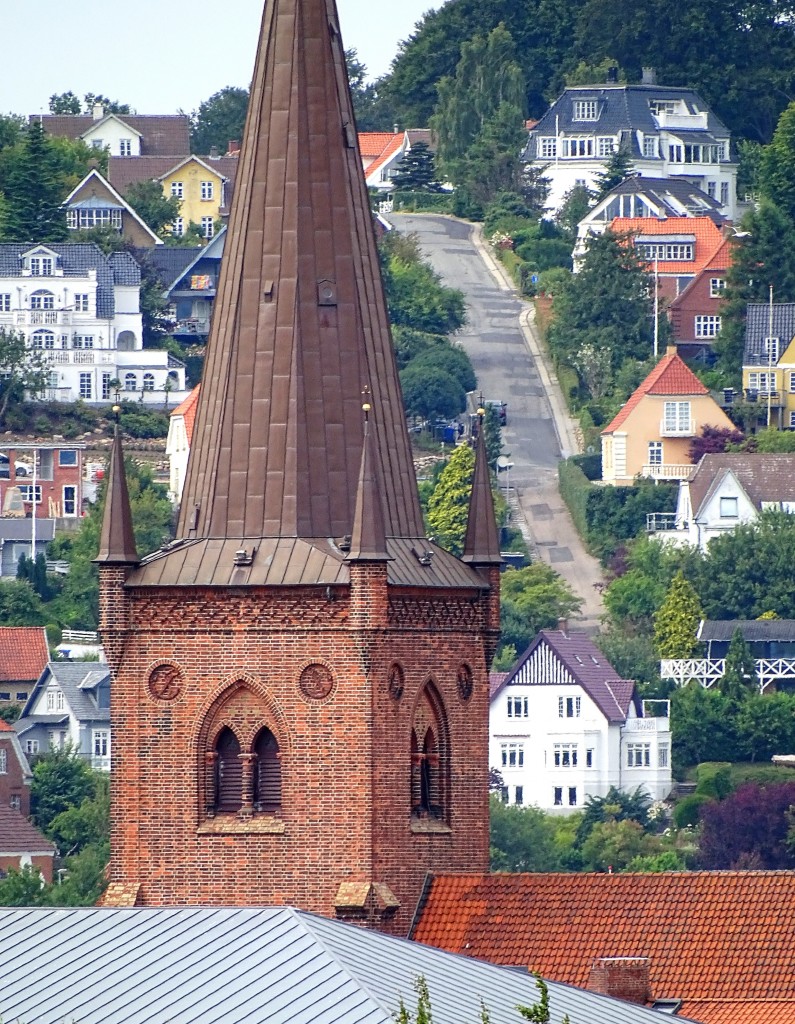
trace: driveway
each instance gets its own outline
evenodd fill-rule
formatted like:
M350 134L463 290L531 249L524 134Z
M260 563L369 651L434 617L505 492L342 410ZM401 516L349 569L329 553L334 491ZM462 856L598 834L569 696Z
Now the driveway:
M594 630L603 611L599 587L603 581L598 562L587 553L560 496L557 483L557 465L563 454L576 452L576 437L561 395L534 330L532 307L518 298L510 281L476 234L475 225L451 218L427 214L393 214L390 218L399 231L416 234L425 253L446 284L460 289L466 297L469 322L457 338L470 355L484 398L508 401L508 422L503 431L504 450L513 464L509 480L501 473L503 487L508 486L515 519L524 519L525 534L536 557L554 566L584 603L578 622L579 627Z

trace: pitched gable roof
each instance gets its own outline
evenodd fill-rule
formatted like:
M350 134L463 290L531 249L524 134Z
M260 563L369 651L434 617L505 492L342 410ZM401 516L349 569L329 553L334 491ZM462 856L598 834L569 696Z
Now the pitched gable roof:
M692 472L689 480L690 500L694 515L697 516L708 496L712 495L719 484L728 473L732 473L755 507L760 511L764 502L795 502L795 454L779 453L742 453L705 454Z
M78 208L84 206L94 207L99 204L95 198L87 198L81 201L73 201L75 196L79 194L84 188L91 184L95 185L112 197L136 222L143 231L151 237L153 245L164 245L163 240L159 238L102 174L96 168L91 170L71 192L62 205L66 207Z
M694 260L658 260L658 271L663 274L697 274L708 261L723 241L720 231L711 218L704 216L687 217L673 216L661 220L653 217L617 217L611 222L610 229L617 234L630 234L636 239L650 237L656 238L672 235L682 238L692 238L694 247Z
M394 136L384 149L366 168L366 177L369 181L376 172L378 172L401 152L404 140L404 135L403 133Z
M175 408L171 414L172 417L182 416L184 419L185 429L189 446L192 440L196 412L201 384L197 384L183 401Z
M50 841L31 823L17 810L0 804L0 856L4 854L29 854L52 855L55 849L54 844Z
M646 395L696 396L709 394L709 390L687 366L675 351L666 354L633 393L612 421L603 429L602 434L611 433L624 423L628 416Z
M121 908L0 908L0 929L4 938L4 976L0 994L0 1017L35 1024L64 1019L87 1024L156 1024L175 1019L182 1024L222 1024L243 1020L250 1024L394 1024L402 999L412 1010L416 1004L415 981L421 975L427 983L436 1024L458 1024L481 1019L481 1004L487 1006L492 1024L515 1024L519 1016L515 1006L536 1004L539 995L534 978L525 972L511 971L360 927L318 917L286 907L268 908L187 907ZM659 1024L659 1014L644 1007L553 983L549 987L551 1020L558 1022L567 1014L579 1024Z
M358 139L361 155L364 158L376 159L396 138L402 138L402 133L397 134L390 132L359 132Z
M0 681L33 681L39 678L49 659L49 651L45 627L0 627Z
M718 871L653 874L581 874L445 875L434 878L411 936L418 941L496 963L529 966L551 979L581 986L587 984L591 963L601 957L648 957L653 998L683 998L681 1013L709 1024L757 1024L775 1019L777 1024L795 1023L795 961L792 950L795 909L795 872ZM770 1003L779 1002L780 1015L772 1018Z
M635 695L635 682L620 679L617 672L586 633L541 630L515 666L491 692L491 699L497 696L504 687L512 685L549 685L578 684L597 706L609 722L625 722Z
M764 349L764 339L769 336L780 338L779 353L781 357L795 335L795 303L772 303L772 336L771 332L771 307L769 303L748 303L746 317L745 346L743 360L743 365L768 365L768 356Z
M114 115L116 120L128 126L141 136L141 148L142 156L169 156L173 162L175 157L190 154L190 121L187 114L175 115ZM99 123L90 115L30 115L29 120L40 119L46 132L51 135L74 139L79 139Z

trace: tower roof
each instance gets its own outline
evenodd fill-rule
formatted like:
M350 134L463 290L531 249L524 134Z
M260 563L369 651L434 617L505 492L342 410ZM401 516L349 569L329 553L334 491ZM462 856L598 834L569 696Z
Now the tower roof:
M99 552L95 561L100 563L136 565L139 561L133 530L131 511L124 464L121 436L117 425L115 431L108 472L108 481L101 532Z
M264 15L226 249L216 302L178 533L203 538L334 538L351 534L363 440L361 394L367 385L379 414L373 429L390 503L384 503L387 536L420 538L424 533L385 306L368 197L363 179L334 0L269 0Z
M483 587L483 582L468 567L439 549L431 561L419 502L368 197L364 181L334 0L268 0L265 8L234 197L226 241L175 544L147 560L128 580L130 586L347 583L349 570L339 540L353 535L363 444L362 393L367 391L375 411L370 445L388 555L390 582L414 586Z
M384 527L384 515L379 491L378 468L372 450L372 438L369 421L366 420L360 472L350 550L348 556L348 561L385 561L391 559L387 549Z
M499 565L502 561L500 551L499 534L497 529L485 443L485 424L481 423L478 433L476 456L464 549L462 560L471 564L490 565Z

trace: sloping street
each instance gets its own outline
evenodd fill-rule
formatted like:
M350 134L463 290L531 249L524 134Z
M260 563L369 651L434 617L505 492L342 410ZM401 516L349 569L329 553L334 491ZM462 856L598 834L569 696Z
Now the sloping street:
M466 297L469 322L457 338L470 356L485 400L508 401L508 422L503 431L504 449L513 465L508 475L501 474L504 487L510 486L510 503L514 511L514 521L523 516L532 553L556 568L584 603L578 625L593 631L602 613L600 590L602 577L597 560L587 553L560 496L557 483L557 464L561 458L576 452L575 432L555 379L534 329L532 305L520 300L506 275L477 235L475 225L452 218L426 214L396 214L390 217L398 231L416 234L425 253L446 284L461 290Z

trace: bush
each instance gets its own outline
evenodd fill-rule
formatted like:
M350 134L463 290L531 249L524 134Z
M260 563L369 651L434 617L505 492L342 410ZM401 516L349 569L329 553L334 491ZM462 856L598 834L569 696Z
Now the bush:
M733 790L731 771L731 762L706 762L698 765L696 770L697 786L696 793L717 800L725 799Z
M581 469L588 480L593 481L601 480L601 472L602 468L601 453L589 453L572 456L570 461Z
M119 418L121 430L130 437L141 439L154 438L164 438L168 435L169 417L165 412L151 411L143 407L133 411L129 409L129 402L122 406L122 411Z
M575 527L582 538L586 541L588 535L587 504L591 486L588 478L581 467L572 459L562 460L558 465L558 470L560 493L571 514Z
M713 802L711 798L704 794L695 793L685 797L676 804L673 813L673 820L676 827L681 828L696 826L700 819L701 807L705 804Z

